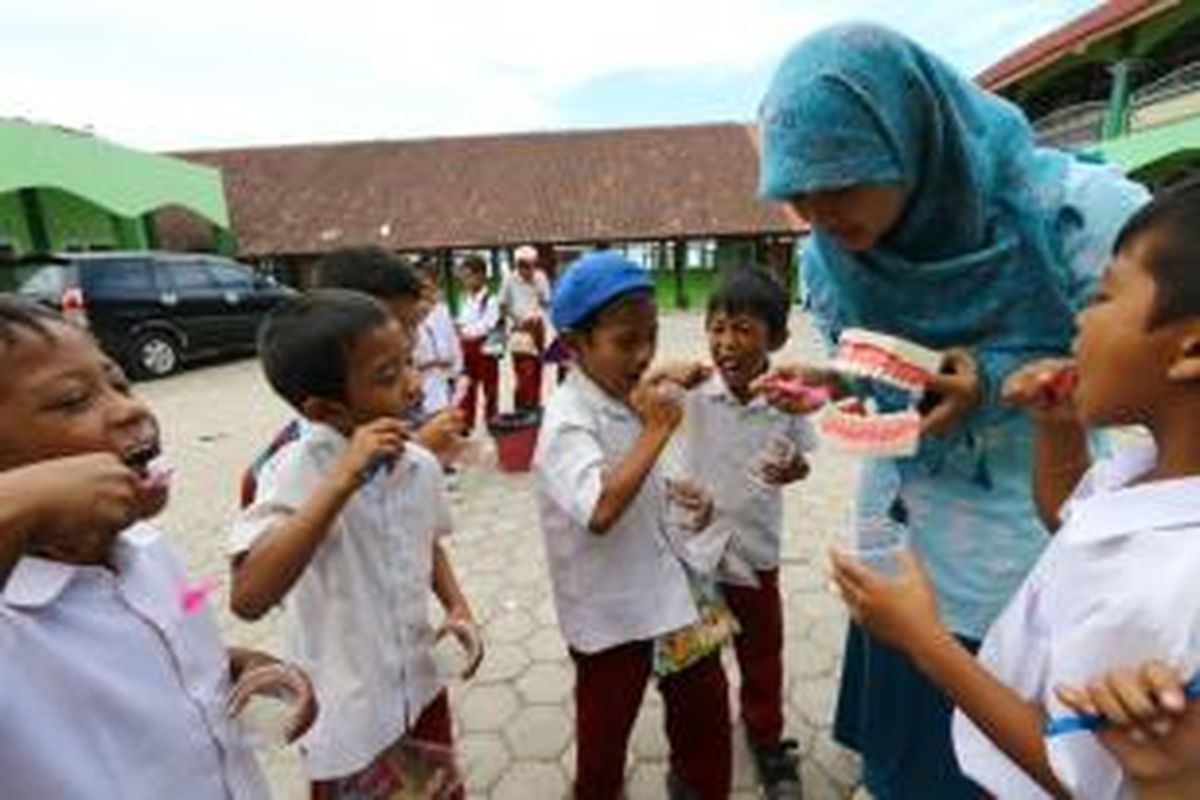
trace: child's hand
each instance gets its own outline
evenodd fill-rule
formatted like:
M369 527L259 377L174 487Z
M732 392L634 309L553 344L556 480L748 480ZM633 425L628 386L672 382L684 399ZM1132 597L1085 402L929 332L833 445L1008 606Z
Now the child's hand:
M776 367L750 384L751 393L763 395L771 405L788 414L799 415L810 414L822 407L828 399L835 399L845 395L847 390L843 380L835 371L801 364L795 364ZM787 384L802 385L811 391L805 392L788 391Z
M770 484L780 486L803 480L808 476L810 469L808 462L801 453L795 453L790 459L783 463L769 462L762 464L761 469L762 477Z
M1133 781L1179 786L1181 791L1160 796L1194 797L1200 784L1200 704L1187 701L1182 687L1184 682L1177 671L1160 662L1151 662L1134 668L1109 672L1082 688L1058 687L1055 695L1076 713L1105 716L1112 724L1099 729L1095 734Z
M112 453L95 453L44 461L5 472L5 478L10 481L14 503L29 503L34 511L27 550L53 558L74 563L97 561L107 555L116 536L135 521L156 514L166 502L166 487L150 484Z
M668 435L675 430L682 420L683 412L682 405L674 394L666 389L665 384L671 383L666 381L647 382L643 380L633 391L630 398L630 404L646 428Z
M392 462L402 454L406 436L401 420L390 418L381 418L360 426L355 430L348 447L342 455L334 471L335 478L344 490L353 491L372 475L382 459Z
M426 421L416 432L414 438L418 443L428 449L444 463L452 460L461 444L461 434L465 427L465 420L461 411L456 408L447 408Z
M1085 714L1102 716L1115 726L1129 729L1147 739L1152 735L1161 737L1169 734L1175 719L1185 711L1187 702L1183 688L1185 681L1176 670L1159 661L1153 661L1134 667L1109 671L1082 688L1058 687L1055 693L1064 704Z
M907 547L896 556L901 570L894 577L880 575L850 556L831 550L832 577L853 618L872 634L886 643L914 655L941 629L933 587L918 558Z
M1044 423L1078 423L1072 400L1074 377L1074 361L1063 358L1037 360L1025 365L1012 373L1004 382L1001 394L1002 400L1007 404L1026 409L1036 421Z
M643 379L647 383L655 384L664 380L677 384L686 390L691 390L708 378L714 372L712 367L697 361L691 362L669 362L652 368Z

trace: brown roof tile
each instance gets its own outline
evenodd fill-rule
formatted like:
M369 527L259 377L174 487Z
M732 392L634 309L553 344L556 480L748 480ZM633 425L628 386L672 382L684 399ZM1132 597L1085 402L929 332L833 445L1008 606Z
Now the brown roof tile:
M530 241L545 243L658 239L796 231L797 223L775 207L756 199L757 159L752 130L741 124L694 126L289 146L183 153L184 158L222 168L239 250L246 255L315 253L346 245L373 242L396 250L505 246Z

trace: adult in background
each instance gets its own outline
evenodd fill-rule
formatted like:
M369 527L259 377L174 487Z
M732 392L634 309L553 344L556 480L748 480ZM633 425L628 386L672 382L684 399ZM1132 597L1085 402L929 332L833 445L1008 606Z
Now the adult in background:
M541 405L542 364L546 335L545 313L550 301L549 280L538 267L538 252L532 245L522 245L514 252L514 266L502 283L498 298L502 317L509 327L508 347L512 355L515 382L514 407L518 411L539 409Z
M851 23L819 32L795 45L778 67L761 107L760 193L793 208L814 230L801 255L808 309L820 333L832 344L846 327L866 327L948 352L944 374L934 382L919 452L910 458L867 461L857 500L860 510L869 503L906 528L910 543L932 576L940 609L952 630L973 649L1028 572L1047 540L1031 498L1032 430L1025 417L999 403L1004 377L1031 359L1069 352L1075 311L1086 300L1104 265L1119 226L1148 195L1115 171L1035 144L1029 123L1014 105L981 89L930 53L891 30ZM850 625L834 727L835 739L862 754L866 786L876 798L969 798L980 793L958 770L950 741L950 704L905 658Z

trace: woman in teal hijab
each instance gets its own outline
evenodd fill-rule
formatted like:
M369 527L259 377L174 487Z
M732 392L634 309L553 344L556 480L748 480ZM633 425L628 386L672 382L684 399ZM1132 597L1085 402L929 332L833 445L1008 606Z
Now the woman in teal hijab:
M789 205L813 227L801 257L806 306L819 330L831 344L845 327L865 327L950 352L949 371L933 386L940 400L926 413L921 450L913 458L877 460L866 465L858 503L870 502L907 527L910 543L931 573L944 619L966 644L975 647L1031 567L1046 541L1031 498L1032 429L1024 417L999 403L1000 388L1008 374L1027 361L1068 352L1074 316L1102 270L1119 226L1148 196L1113 170L1035 144L1029 124L1018 108L978 87L919 46L890 30L856 23L824 30L799 43L782 61L761 106L760 192L766 197ZM837 740L863 754L865 784L876 798L975 798L980 793L957 769L949 736L951 705L907 660L851 625L834 730Z

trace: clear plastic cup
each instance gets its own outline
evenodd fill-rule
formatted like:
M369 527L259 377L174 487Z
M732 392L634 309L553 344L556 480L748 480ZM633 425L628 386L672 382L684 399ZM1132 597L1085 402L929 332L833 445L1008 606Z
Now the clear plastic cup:
M226 713L239 724L247 741L254 747L269 748L282 747L288 743L304 712L303 699L307 689L307 680L301 671L292 665L276 663L250 669L243 673L231 691L226 706Z
M439 678L443 684L466 680L481 658L482 648L478 628L472 625L448 623L438 633L434 644L433 655Z
M838 545L840 551L863 564L876 573L889 577L896 577L901 570L899 555L909 546L906 526L885 516L871 516L857 519L840 538Z
M689 533L699 531L703 526L711 499L703 488L693 482L683 479L669 479L666 483L666 499L667 503L666 522L669 528Z
M763 491L777 489L778 485L768 480L766 472L770 468L786 468L796 456L797 448L792 440L783 434L777 434L769 438L762 450L747 468L747 476L751 484Z

